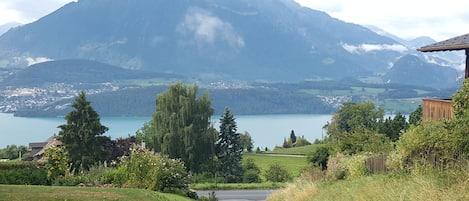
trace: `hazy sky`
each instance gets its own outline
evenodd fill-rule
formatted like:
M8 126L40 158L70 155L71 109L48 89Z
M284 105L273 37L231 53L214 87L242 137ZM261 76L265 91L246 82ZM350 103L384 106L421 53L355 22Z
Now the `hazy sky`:
M331 16L347 22L365 25L373 25L381 28L395 35L408 39L424 35L430 36L436 40L443 40L452 37L464 34L469 33L469 1L464 0L376 0L295 0L303 5L319 10L327 12ZM29 23L59 8L72 0L0 0L0 24L14 21L24 23Z

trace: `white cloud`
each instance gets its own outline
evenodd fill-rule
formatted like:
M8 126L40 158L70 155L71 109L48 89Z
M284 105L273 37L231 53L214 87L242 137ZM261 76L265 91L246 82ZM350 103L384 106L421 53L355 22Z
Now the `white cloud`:
M25 59L28 64L28 66L29 66L40 63L54 60L49 58L43 57L37 57L35 58L29 57Z
M191 8L187 12L183 21L178 27L178 31L182 34L192 36L195 41L197 45L202 46L207 44L211 45L218 41L222 41L227 43L233 47L244 47L244 41L242 37L238 34L236 32L230 23L222 21L221 19L202 9L198 8Z
M402 0L387 1L365 0L357 0L353 1L347 0L294 0L303 5L318 10L324 11L333 17L348 22L365 25L373 25L399 36L408 39L424 35L430 36L436 40L443 40L452 37L469 33L469 14L466 9L469 8L469 1L453 0L448 0L444 1L438 0L414 1Z
M404 46L399 44L366 44L354 45L350 45L346 43L341 43L342 47L347 51L351 53L357 53L355 54L366 53L376 51L381 51L385 50L390 51L404 52L409 50Z

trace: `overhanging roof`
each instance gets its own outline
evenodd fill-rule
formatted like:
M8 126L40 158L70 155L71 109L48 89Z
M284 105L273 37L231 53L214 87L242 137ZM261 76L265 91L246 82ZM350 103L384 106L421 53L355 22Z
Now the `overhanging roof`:
M419 48L416 50L423 52L443 51L462 50L469 49L469 34L465 34L465 35L458 36L450 39L439 42Z

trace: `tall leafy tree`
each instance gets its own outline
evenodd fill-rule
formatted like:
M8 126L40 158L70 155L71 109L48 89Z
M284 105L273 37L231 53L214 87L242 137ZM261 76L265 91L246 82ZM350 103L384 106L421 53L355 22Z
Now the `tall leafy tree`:
M368 102L358 103L350 102L346 103L340 108L338 112L333 115L331 123L327 127L327 132L329 136L333 139L338 139L342 137L346 134L351 132L357 129L366 128L373 131L378 130L379 122L383 120L384 116L384 108L375 108L375 106L372 102Z
M237 182L241 180L243 175L242 156L243 148L239 133L237 133L237 127L235 119L229 108L225 108L224 114L222 116L220 120L220 129L218 139L215 144L215 149L218 160L220 164L220 171L226 182L232 183L233 182Z
M109 129L100 123L100 118L97 112L92 107L90 103L86 98L85 92L81 92L71 106L75 109L65 116L67 122L66 124L58 126L61 130L59 133L58 138L62 143L69 155L73 167L77 172L81 167L87 169L96 162L107 160L110 154L110 152L104 148L110 141L109 137L102 135Z
M240 134L240 139L242 144L243 150L246 150L248 152L252 152L253 150L253 141L251 136L249 132L245 131L244 134Z
M215 129L212 129L210 119L214 111L211 107L211 102L207 92L198 98L198 86L189 87L180 82L170 86L168 91L161 93L156 100L156 110L153 116L152 125L147 125L146 129L148 132L149 137L144 134L143 139L150 141L149 148L167 155L171 158L180 158L186 165L188 169L193 172L200 172L209 167L213 159L214 153Z

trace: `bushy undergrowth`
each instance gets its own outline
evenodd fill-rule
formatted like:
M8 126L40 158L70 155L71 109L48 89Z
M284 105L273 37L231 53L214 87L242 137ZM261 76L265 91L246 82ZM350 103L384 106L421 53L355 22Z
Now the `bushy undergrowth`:
M272 195L268 197L267 201L284 201L293 200L297 201L336 200L341 200L345 201L352 200L367 200L382 201L405 200L424 200L428 201L447 200L465 200L469 199L469 187L467 184L469 181L469 171L438 171L424 175L400 174L378 175L369 176L356 178L348 180L319 182L313 182L309 180L299 180L290 184L287 188L276 191Z
M20 162L0 162L0 184L4 184L27 185L48 185L47 178L47 172L44 167L44 164L33 162L24 162L18 161Z
M123 158L119 168L123 168L127 174L127 179L126 183L129 187L149 189L164 192L187 191L190 177L186 170L183 162L179 160L169 158L165 156L155 154L154 152L137 148L133 148L131 155L127 158Z

